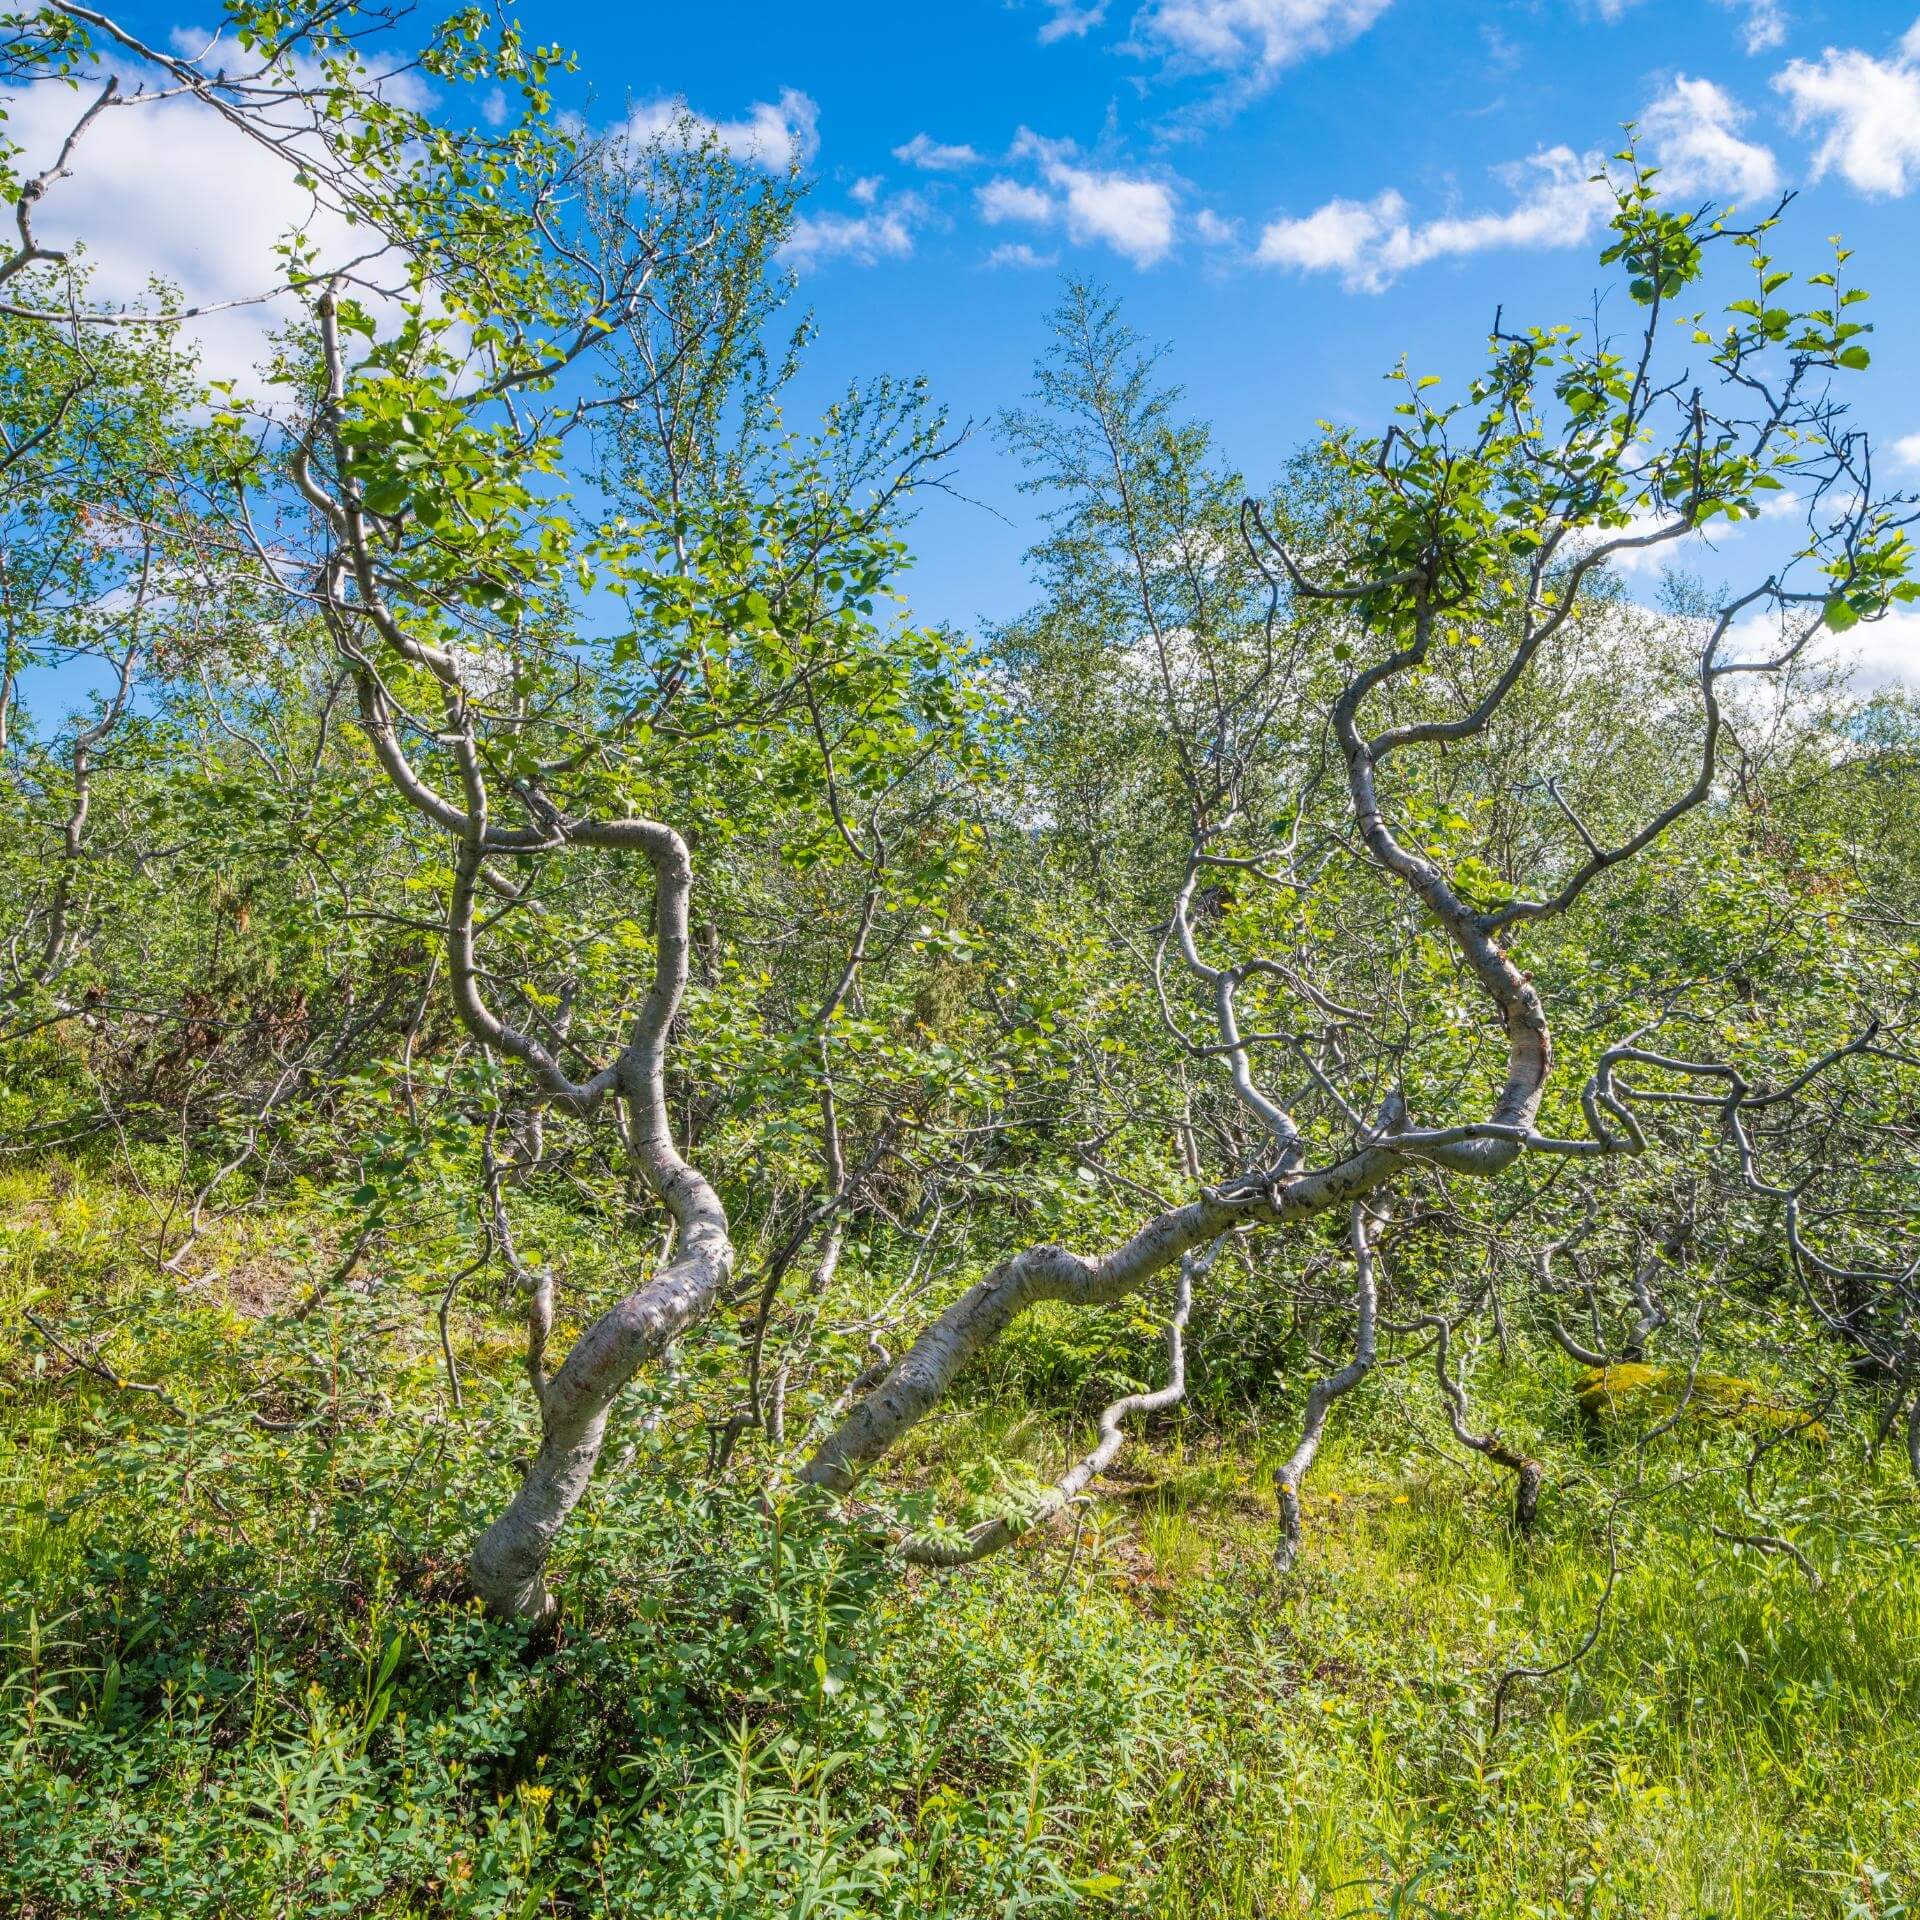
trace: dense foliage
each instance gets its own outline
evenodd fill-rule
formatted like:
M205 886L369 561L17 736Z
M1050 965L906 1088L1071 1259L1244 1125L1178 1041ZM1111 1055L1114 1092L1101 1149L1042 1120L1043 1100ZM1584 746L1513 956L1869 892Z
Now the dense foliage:
M1847 258L1796 280L1781 223L1674 210L1630 148L1611 175L1624 332L1495 331L1485 373L1454 402L1400 368L1380 434L1335 430L1257 483L1231 470L1106 294L1070 285L1029 400L998 422L1045 515L1028 616L977 636L914 619L911 512L957 445L919 385L881 376L802 430L788 402L808 341L781 258L803 184L741 169L693 124L598 142L551 112L554 52L472 12L380 70L381 16L229 5L241 58L215 73L54 0L0 19L0 73L75 91L75 126L137 107L100 64L130 58L284 164L364 251L331 258L325 220L285 249L273 359L250 381L205 379L171 291L117 312L32 227L61 170L14 152L0 169L21 244L0 266L0 1351L9 1523L0 1551L0 1886L21 1914L1903 1914L1920 1898L1915 1481L1920 1479L1920 710L1849 686L1829 642L1912 601L1909 497L1882 491L1844 390L1869 353ZM497 130L463 103L504 82L521 112Z

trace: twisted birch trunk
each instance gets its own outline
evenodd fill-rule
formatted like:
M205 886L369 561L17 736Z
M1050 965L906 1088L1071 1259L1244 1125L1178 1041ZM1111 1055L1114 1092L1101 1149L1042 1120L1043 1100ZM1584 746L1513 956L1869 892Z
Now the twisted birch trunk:
M1117 1458L1125 1442L1124 1422L1134 1415L1160 1411L1180 1403L1186 1392L1184 1333L1190 1315L1194 1281L1209 1269L1222 1241L1218 1238L1204 1253L1181 1256L1175 1302L1165 1333L1168 1363L1167 1380L1161 1388L1124 1396L1106 1407L1097 1421L1097 1444L1028 1510L1017 1515L1001 1515L979 1524L957 1540L921 1535L905 1541L899 1552L911 1564L948 1568L972 1564L1005 1547L1022 1534L1066 1511Z
M543 1573L555 1536L593 1477L612 1403L636 1370L712 1309L731 1272L733 1251L726 1211L710 1183L675 1148L666 1106L664 1072L666 1038L687 980L691 864L684 842L671 829L654 822L630 821L582 826L571 836L590 845L639 848L651 862L658 887L656 976L614 1070L634 1165L675 1223L677 1248L671 1261L587 1328L551 1379L534 1381L542 1411L542 1443L517 1495L476 1543L469 1568L472 1587L492 1610L507 1616L540 1621L555 1610Z

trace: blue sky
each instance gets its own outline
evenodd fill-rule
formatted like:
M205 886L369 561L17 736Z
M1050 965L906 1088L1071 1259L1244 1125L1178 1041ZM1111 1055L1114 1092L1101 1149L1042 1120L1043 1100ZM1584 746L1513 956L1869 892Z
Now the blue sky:
M1920 0L1575 0L1470 6L1438 0L961 0L911 9L865 1L634 9L535 2L518 9L531 35L578 51L562 103L599 128L687 109L714 122L741 157L772 166L798 159L813 182L792 261L823 328L807 383L814 399L872 372L924 373L955 415L982 425L960 460L959 487L982 505L934 502L919 523L912 593L920 614L972 626L1019 610L1035 513L988 429L994 413L1021 398L1063 275L1088 273L1121 294L1134 325L1172 348L1169 365L1232 459L1257 481L1272 477L1321 417L1372 422L1386 401L1378 378L1404 353L1424 371L1463 376L1478 360L1497 303L1516 321L1574 319L1591 301L1603 220L1586 178L1631 118L1687 194L1755 208L1788 187L1800 193L1785 253L1811 268L1830 233L1844 233L1875 296L1874 368L1855 388L1861 413L1920 475ZM216 295L258 277L290 188L204 141L181 109L159 108L93 134L41 221L88 234L109 286L157 264L195 291ZM193 15L140 5L130 18L157 37L185 34ZM209 330L210 354L244 356L255 318ZM1920 657L1920 618L1880 642Z
M1373 420L1385 399L1378 377L1404 353L1429 372L1464 373L1478 360L1496 303L1525 320L1575 318L1597 285L1601 222L1585 188L1589 156L1611 151L1631 118L1688 192L1754 206L1786 187L1800 191L1787 252L1813 263L1829 233L1844 232L1875 295L1875 367L1858 388L1861 412L1920 469L1920 16L1915 5L1696 0L1463 6L1454 0L1012 0L951 0L936 6L765 4L654 11L642 31L622 9L595 14L542 2L523 10L530 30L579 49L583 105L597 122L676 98L725 127L742 151L800 155L815 180L796 264L824 331L814 367L822 390L866 370L923 371L956 414L984 422L1022 394L1062 275L1087 272L1121 293L1134 325L1171 346L1170 366L1233 460L1255 478L1272 476L1319 419ZM1013 493L1011 468L983 431L962 458L962 488L1003 515L942 503L922 520L913 593L923 613L969 623L1018 610L1034 506Z

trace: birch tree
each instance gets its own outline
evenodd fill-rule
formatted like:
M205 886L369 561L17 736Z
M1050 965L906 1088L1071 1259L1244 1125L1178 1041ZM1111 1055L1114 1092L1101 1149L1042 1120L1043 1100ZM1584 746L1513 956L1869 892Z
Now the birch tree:
M1494 322L1487 370L1451 403L1434 377L1401 368L1391 423L1376 435L1329 428L1317 454L1325 511L1291 524L1258 498L1240 506L1237 552L1220 542L1220 488L1206 490L1111 311L1083 292L1069 300L1043 397L1066 400L1066 426L1015 431L1064 505L1050 554L1076 586L1098 577L1142 707L1158 702L1163 766L1184 829L1157 930L1138 927L1175 1043L1232 1089L1243 1158L1100 1254L1039 1245L1008 1256L934 1321L814 1453L808 1477L844 1494L939 1404L971 1361L1041 1300L1090 1307L1119 1299L1218 1238L1346 1216L1356 1279L1352 1355L1311 1389L1301 1442L1278 1475L1283 1567L1299 1549L1299 1492L1334 1404L1368 1375L1377 1353L1379 1226L1421 1181L1502 1182L1543 1163L1596 1172L1664 1149L1669 1115L1690 1115L1718 1129L1748 1192L1778 1205L1787 1256L1800 1274L1835 1279L1850 1261L1815 1244L1792 1185L1768 1176L1757 1130L1860 1063L1902 1069L1873 1018L1769 1080L1749 1064L1686 1044L1706 995L1583 980L1557 930L1601 922L1621 877L1727 792L1728 700L1807 661L1823 639L1912 600L1909 498L1877 487L1869 440L1848 421L1840 388L1869 357L1845 252L1802 284L1774 258L1778 215L1744 226L1667 206L1631 151L1617 163L1609 265L1637 322L1624 336ZM1603 674L1624 617L1609 563L1683 549L1716 527L1741 527L1776 501L1794 532L1748 579L1672 616L1691 656L1687 687L1656 763L1625 782L1547 727L1533 738L1502 863L1471 849L1467 820L1437 793L1435 768L1485 752L1555 675ZM1429 971L1424 1013L1478 1001L1479 1015L1410 1031L1401 957ZM1474 1433L1440 1344L1435 1365L1456 1433L1496 1459L1497 1437ZM1897 1220L1882 1229L1873 1273L1893 1281L1912 1259ZM1576 1039L1555 1038L1554 1001L1576 1014ZM1532 1463L1511 1458L1530 1511ZM1268 934L1266 945L1235 946L1238 928Z

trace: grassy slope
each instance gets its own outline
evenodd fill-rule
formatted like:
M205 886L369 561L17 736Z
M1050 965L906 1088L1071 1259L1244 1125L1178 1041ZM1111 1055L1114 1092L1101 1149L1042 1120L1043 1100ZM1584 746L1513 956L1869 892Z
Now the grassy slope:
M458 1552L502 1488L526 1429L510 1344L477 1303L457 1320L465 1406L452 1408L422 1295L346 1289L295 1318L332 1249L309 1216L220 1229L167 1279L140 1258L145 1203L102 1179L51 1166L0 1182L1 1668L0 1909L31 1914L1002 1914L1901 1915L1920 1899L1920 1585L1913 1493L1843 1429L1828 1449L1774 1456L1764 1496L1824 1577L1817 1592L1788 1559L1730 1548L1709 1527L1737 1523L1729 1435L1664 1444L1617 1520L1622 1570L1595 1647L1571 1673L1517 1689L1504 1731L1489 1728L1491 1676L1515 1661L1553 1662L1585 1633L1606 1569L1607 1510L1622 1462L1589 1454L1557 1389L1483 1375L1478 1387L1559 1463L1538 1540L1509 1538L1501 1488L1405 1419L1396 1375L1342 1429L1314 1479L1303 1567L1276 1588L1263 1486L1285 1424L1210 1434L1190 1420L1139 1444L1082 1525L966 1575L896 1578L865 1535L811 1513L749 1453L726 1483L707 1476L705 1422L735 1364L717 1342L690 1347L679 1382L636 1397L561 1569L572 1617L557 1646L532 1646L460 1604ZM1004 1476L1057 1468L1066 1436L998 1398L936 1424L910 1466L956 1501ZM122 1377L165 1385L180 1411L70 1370L23 1318L88 1333Z

